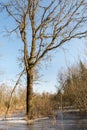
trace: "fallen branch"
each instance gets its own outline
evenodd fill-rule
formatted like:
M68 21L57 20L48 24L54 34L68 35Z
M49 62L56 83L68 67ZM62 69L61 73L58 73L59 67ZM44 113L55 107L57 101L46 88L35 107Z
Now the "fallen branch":
M25 68L20 74L15 84L11 93L7 107L7 109L5 113L5 119L6 117L6 116L9 110L11 102L12 96L16 88L19 83L20 79L23 75L25 71Z

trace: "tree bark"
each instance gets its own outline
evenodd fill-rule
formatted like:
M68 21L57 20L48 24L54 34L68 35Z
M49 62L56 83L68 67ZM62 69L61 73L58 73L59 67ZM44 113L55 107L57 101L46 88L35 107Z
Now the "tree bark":
M33 89L33 69L29 69L29 71L27 73L27 85L26 98L26 114L28 119L32 119L33 117L33 112L32 103Z

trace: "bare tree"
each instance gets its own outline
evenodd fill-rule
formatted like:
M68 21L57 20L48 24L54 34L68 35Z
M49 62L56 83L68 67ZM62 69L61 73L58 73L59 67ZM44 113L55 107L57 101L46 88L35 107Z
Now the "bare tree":
M51 51L52 51L58 48L64 44L65 42L69 41L74 38L79 38L86 37L87 33L86 23L87 21L87 0L70 0L72 1L66 0L50 0L45 2L44 0L8 0L6 1L0 0L0 7L2 12L2 10L4 11L9 15L10 19L13 19L15 23L13 29L10 27L9 33L19 32L21 37L20 37L24 45L24 63L27 75L27 90L26 107L27 105L26 112L28 118L32 118L32 105L33 85L33 80L34 70L37 65L43 58L47 54Z

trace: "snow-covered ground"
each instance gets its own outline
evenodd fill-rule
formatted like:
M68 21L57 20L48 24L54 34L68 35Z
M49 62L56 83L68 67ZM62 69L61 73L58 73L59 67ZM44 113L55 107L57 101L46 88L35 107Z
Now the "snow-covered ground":
M42 120L49 119L49 117L38 118L36 119L27 121L26 118L27 117L11 117L7 118L0 118L0 121L3 122L11 123L15 123L18 124L16 123L24 124L28 124L28 122L32 122Z

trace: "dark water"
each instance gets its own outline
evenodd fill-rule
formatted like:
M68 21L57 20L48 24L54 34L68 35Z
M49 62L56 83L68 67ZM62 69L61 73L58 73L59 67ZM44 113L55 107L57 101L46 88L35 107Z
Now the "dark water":
M35 121L33 125L28 125L24 123L8 123L4 121L0 121L0 130L87 130L87 113L83 113L75 112L77 113L73 112L63 113L60 111L59 112L58 110L56 119L53 117L49 117L49 119L44 119L36 121Z

